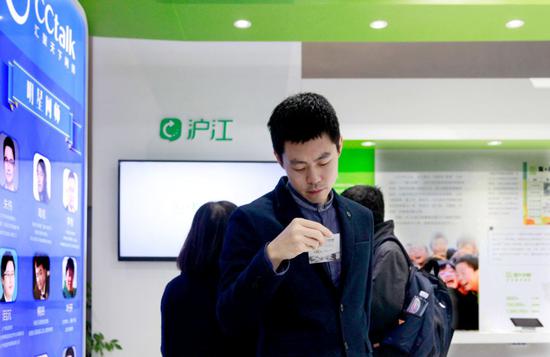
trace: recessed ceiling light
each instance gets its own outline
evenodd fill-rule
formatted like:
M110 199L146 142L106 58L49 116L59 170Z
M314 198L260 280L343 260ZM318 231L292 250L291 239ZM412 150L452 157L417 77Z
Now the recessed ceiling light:
M502 145L502 141L494 140L492 141L490 141L486 144L489 146L497 146Z
M0 15L0 20L3 20L3 16Z
M505 26L510 29L514 29L519 28L524 26L524 21L519 19L513 19L515 20L508 21Z
M370 23L370 27L374 29L383 29L387 27L388 26L388 22L384 20L377 20Z
M361 145L365 147L372 147L376 145L376 143L371 141L364 141L366 142L362 142Z
M235 20L234 25L235 27L241 29L247 29L251 27L251 22L248 20L244 19L240 19L236 21Z

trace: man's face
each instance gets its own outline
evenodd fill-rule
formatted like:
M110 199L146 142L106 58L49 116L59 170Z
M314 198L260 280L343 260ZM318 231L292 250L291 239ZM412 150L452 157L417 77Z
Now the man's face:
M2 287L4 292L4 296L11 301L11 300L13 296L15 285L15 271L14 264L12 261L8 261L4 274L2 277Z
M15 168L14 153L11 147L7 146L6 146L4 150L4 171L6 183L7 184L9 185L13 183L14 177Z
M413 247L409 249L409 256L415 266L420 267L422 267L425 263L428 257L428 253L424 247Z
M459 251L464 255L477 255L477 250L476 246L472 243L467 243L465 244L459 248Z
M44 184L45 174L43 169L41 165L37 165L37 169L36 167L37 173L37 188L38 192L43 192L44 188Z
M342 144L342 139L340 139L339 148L335 145L325 133L321 137L310 140L304 143L297 143L285 142L283 155L280 157L276 154L277 159L286 172L292 186L300 195L313 204L322 204L326 202L329 194L336 180L338 172L338 160L341 152Z
M447 241L443 238L437 238L433 241L432 245L433 255L435 256L439 256L443 257L446 256L447 248Z
M447 264L445 266L440 268L439 273L439 277L441 278L448 288L452 288L456 289L458 285L457 276L455 269L451 266L451 265Z
M37 266L35 265L36 282L37 286L40 291L44 291L45 289L46 282L47 272L42 265Z
M68 210L72 212L76 211L76 181L73 177L69 177L67 180L67 202Z
M476 271L465 262L462 262L456 265L456 270L458 281L465 291L471 291L478 292L478 275Z
M66 272L66 282L67 288L69 291L73 291L73 286L74 270L72 269L67 269Z

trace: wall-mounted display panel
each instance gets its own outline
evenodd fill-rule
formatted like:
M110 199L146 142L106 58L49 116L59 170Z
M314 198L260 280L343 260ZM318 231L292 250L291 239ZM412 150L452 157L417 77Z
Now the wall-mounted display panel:
M241 205L248 203L273 189L284 172L277 162L228 162L188 161L119 161L119 260L173 260L177 257L190 229L193 217L198 208L207 202L225 200Z

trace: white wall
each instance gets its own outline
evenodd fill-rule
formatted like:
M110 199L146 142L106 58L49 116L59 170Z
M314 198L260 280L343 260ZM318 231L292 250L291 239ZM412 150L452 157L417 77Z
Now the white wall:
M178 273L174 263L145 262L117 262L117 159L273 160L272 151L265 120L279 100L296 91L299 83L300 45L292 43L270 44L187 43L151 41L120 40L95 38L92 45L92 141L92 191L91 204L93 209L92 232L92 255L93 327L111 338L118 338L124 349L119 355L132 356L154 356L160 354L160 300L165 284ZM214 142L207 140L185 141L185 121L182 139L172 142L160 140L158 132L161 118L176 116L184 120L188 117L209 119L219 117L235 119L235 123L232 127L232 142Z
M285 97L300 90L315 90L327 95L339 114L345 138L440 138L543 138L546 132L542 130L550 112L548 101L549 91L534 91L526 80L301 80L300 43L198 43L92 38L92 109L91 113L92 147L91 171L92 175L92 252L93 326L110 338L118 338L125 350L112 354L123 356L154 356L160 354L160 300L165 284L178 273L174 263L144 262L117 262L117 159L151 159L272 160L272 152L266 122L274 106ZM160 119L173 115L182 119L202 117L206 119L218 117L233 118L232 142L213 142L205 140L167 142L160 139L158 134ZM459 345L452 348L451 355L535 356L550 352L545 345L514 346L502 345Z

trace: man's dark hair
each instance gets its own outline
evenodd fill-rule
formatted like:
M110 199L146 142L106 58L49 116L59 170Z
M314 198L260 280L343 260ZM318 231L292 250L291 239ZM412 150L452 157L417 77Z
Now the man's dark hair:
M69 269L73 271L74 273L75 269L74 259L73 261L73 259L69 257L67 261L65 272L66 273Z
M37 267L41 266L47 271L51 270L50 269L50 260L48 256L44 255L36 255L35 257L34 255L33 262L34 266Z
M73 357L75 356L75 352L73 347L71 346L72 347L68 347L65 353L65 356L63 357Z
M446 257L449 261L457 251L457 249L455 248L448 248L446 256Z
M357 185L349 188L342 192L342 196L343 196L361 204L362 205L368 208L372 211L373 215L374 225L384 222L384 200L383 195L381 191L378 187L373 186L361 185Z
M475 271L479 270L478 269L478 258L472 255L465 255L457 259L455 265L457 265L460 263L465 263L469 266Z
M6 147L10 147L11 148L13 153L14 159L15 161L16 155L15 150L15 146L14 142L12 138L8 136L6 136L3 145L3 156L5 153L5 149Z
M209 202L201 206L195 214L189 233L177 259L177 267L184 273L207 274L217 274L219 270L218 263L224 236L228 220L233 211L238 207L234 204L227 201L221 201L217 202Z
M7 251L2 255L0 271L2 278L4 275L5 271L7 267L7 263L11 261L13 264L15 269L15 263L14 258L11 252Z
M338 119L334 109L325 97L314 93L301 93L287 98L275 108L269 120L268 125L270 132L274 150L279 157L283 156L285 142L298 143L304 143L313 139L320 138L323 134L327 134L331 141L339 147L340 133Z

